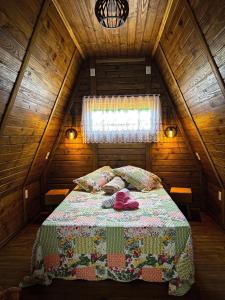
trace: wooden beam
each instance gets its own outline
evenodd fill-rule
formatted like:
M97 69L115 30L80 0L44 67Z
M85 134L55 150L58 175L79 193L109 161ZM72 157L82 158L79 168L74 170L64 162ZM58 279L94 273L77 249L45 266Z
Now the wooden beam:
M114 63L126 63L139 62L143 62L145 61L145 57L138 58L134 57L128 58L130 57L126 58L120 57L118 58L100 58L95 60L96 64Z
M97 77L96 70L96 61L95 59L91 59L90 62L90 69L93 68L95 69L95 76L91 76L91 73L90 76L90 87L91 95L96 95L97 90L96 81L96 75ZM93 161L93 170L96 170L98 166L98 144L96 143L92 143L91 146L93 150L94 154Z
M75 35L73 30L66 17L60 5L58 0L52 0L53 3L63 22L68 31L68 32L79 52L83 59L85 59L85 55Z
M38 146L35 153L34 157L30 166L28 172L24 181L23 188L23 198L25 194L25 189L29 179L29 177L35 164L41 150L44 143L45 139L47 133L53 117L59 102L65 86L67 79L73 66L74 61L76 56L77 51L76 47L72 56L65 75L61 85L54 104L49 117L45 128ZM26 223L27 217L26 200L25 197L23 202L24 206L24 220Z
M39 154L44 142L46 135L51 124L51 122L57 107L64 89L65 84L73 66L74 61L76 57L77 49L75 48L69 64L66 71L65 75L59 90L57 96L50 114L46 125L40 141L35 153L35 155L31 165L30 164L29 170L25 179L23 186L26 186L27 182L28 184L29 175L31 174L33 167L35 164Z
M42 179L43 185L47 186L46 185L46 179L48 172L49 168L54 157L54 155L59 143L61 140L64 133L64 128L68 115L70 112L74 103L74 98L75 98L79 88L80 79L80 75L81 71L80 70L77 75L78 80L75 82L75 86L73 92L69 101L68 102L64 117L59 131L57 137L50 154L46 165L43 171L41 181ZM81 70L81 68L79 69Z
M173 7L174 0L168 0L167 4L163 17L158 34L156 40L155 44L152 51L152 56L153 58L157 49L162 35L166 24L171 11L172 5Z
M208 45L204 35L201 28L200 27L196 17L194 13L192 8L187 0L182 0L182 3L184 3L185 10L188 12L188 15L192 23L193 27L195 31L198 35L199 41L201 45L203 51L207 58L213 72L220 87L222 93L225 98L225 85L224 81L212 55L211 51Z
M180 120L180 115L176 107L171 99L171 97L167 87L165 83L160 74L159 70L157 66L155 66L158 79L165 92L169 103L172 109L174 116L176 120L177 126L181 134L184 138L185 143L187 147L193 158L199 167L200 169L201 174L200 175L200 179L201 191L203 187L203 186L201 182L202 171L202 167L200 162L197 158L193 149L190 142L189 143L189 138L186 133L183 126L182 122ZM201 208L204 209L205 209L205 203L203 197L201 197Z
M160 51L162 55L164 61L169 72L169 73L173 80L180 97L181 97L183 103L186 111L192 122L195 128L197 135L202 146L207 157L212 168L220 186L223 188L223 183L216 168L209 152L207 148L200 132L196 123L188 106L182 92L178 83L172 70L168 61L161 45L161 43L159 43L159 47L158 48Z
M225 227L225 189L222 189L221 193L222 193L221 197L222 203L222 224L224 229Z
M45 0L41 8L40 12L38 16L33 30L32 35L28 44L27 49L25 54L19 71L14 85L9 99L4 111L1 122L0 127L0 135L3 135L7 120L10 114L16 99L22 81L27 67L28 66L31 55L36 39L42 24L43 18L45 17L49 7L51 0Z

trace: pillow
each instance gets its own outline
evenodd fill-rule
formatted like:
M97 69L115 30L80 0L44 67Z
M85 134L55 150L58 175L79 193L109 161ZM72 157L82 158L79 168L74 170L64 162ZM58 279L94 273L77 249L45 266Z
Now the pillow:
M105 184L102 188L103 191L107 194L111 195L120 190L124 188L125 188L126 183L119 177L117 176L115 177L109 182Z
M131 166L124 166L126 167L122 167L114 169L115 176L116 175L121 176L121 177L136 188L141 191L149 191L153 189L162 187L161 183L161 179L156 175L143 169L137 167Z
M78 184L80 187L86 191L91 192L95 192L101 190L101 187L111 180L115 175L114 174L112 169L108 166L104 166L88 174L73 181L73 182Z

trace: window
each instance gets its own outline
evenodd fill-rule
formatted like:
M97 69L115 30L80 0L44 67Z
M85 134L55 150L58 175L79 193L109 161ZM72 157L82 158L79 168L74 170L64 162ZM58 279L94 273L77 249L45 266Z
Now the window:
M143 142L153 142L158 140L158 135L161 117L161 109L159 96L142 95L144 96L117 96L95 97L84 97L82 111L82 129L84 141L86 143L120 143Z

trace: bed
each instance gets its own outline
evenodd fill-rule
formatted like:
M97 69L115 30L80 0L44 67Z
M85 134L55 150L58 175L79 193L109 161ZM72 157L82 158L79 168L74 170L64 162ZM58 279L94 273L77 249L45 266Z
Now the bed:
M160 188L147 192L132 191L131 195L139 202L140 208L134 211L116 211L112 209L102 209L101 205L106 196L101 192L95 194L79 191L72 191L66 198L43 223L38 232L33 250L32 263L32 275L24 279L22 285L23 287L36 283L49 285L55 277L68 280L81 279L95 281L109 279L123 282L127 282L137 279L153 282L169 282L169 295L184 295L190 288L194 281L194 271L191 232L190 225L176 205L164 189Z

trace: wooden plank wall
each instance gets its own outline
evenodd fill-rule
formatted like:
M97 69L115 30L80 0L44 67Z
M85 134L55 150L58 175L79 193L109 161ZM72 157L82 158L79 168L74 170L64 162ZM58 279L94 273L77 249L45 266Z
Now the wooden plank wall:
M160 142L154 144L150 148L143 144L97 144L97 150L90 145L82 143L82 139L80 127L82 96L91 94L91 82L89 74L89 64L82 66L79 94L74 99L76 119L76 126L79 133L77 140L71 142L64 137L59 144L54 157L47 176L47 189L63 187L73 187L72 180L93 170L94 168L95 155L97 155L97 163L98 167L105 165L116 167L129 164L141 167L146 168L146 162L150 161L150 170L160 176L163 180L164 186L168 189L173 185L193 188L195 197L195 205L199 206L200 184L200 169L198 164L190 152L184 139L180 131L175 139L170 139L161 134ZM108 61L96 60L96 91L97 95L128 94L142 94L147 91L150 93L159 93L161 98L163 111L163 126L177 124L174 114L167 97L167 93L161 85L156 70L156 66L152 62L152 76L146 76L145 71L146 62L144 58L136 61L123 61L117 62L114 60ZM70 126L71 119L69 115L65 130Z
M225 183L225 100L221 86L224 83L219 82L217 77L211 65L210 55L214 61L223 80L225 79L225 3L220 1L201 0L195 1L190 1L192 11L205 41L205 45L209 50L208 55L200 40L199 33L191 17L191 11L186 9L184 1L176 1L166 25L160 43L163 52L181 91L188 107L200 133L209 154L224 185ZM182 119L183 124L195 151L199 153L208 185L208 206L218 222L224 223L224 202L218 200L218 191L223 189L217 180L198 138L192 121L184 108L183 101L180 96L163 58L159 47L156 54L157 62Z
M0 218L1 222L0 241L4 241L22 226L24 217L23 212L23 188L27 188L29 195L26 202L28 218L34 217L40 209L40 175L44 167L46 154L50 151L57 135L64 112L64 108L69 97L80 61L80 56L77 54L63 93L48 130L45 136L44 146L28 179L27 186L23 186L30 166L54 105L58 92L63 81L72 56L75 50L74 44L70 37L53 4L51 3L45 16L31 50L31 55L13 107L6 122L3 133L0 137ZM0 38L1 42L0 51L0 117L2 117L18 74L20 70L29 41L35 28L35 23L43 2L39 0L20 1L10 0L0 2L1 20Z

